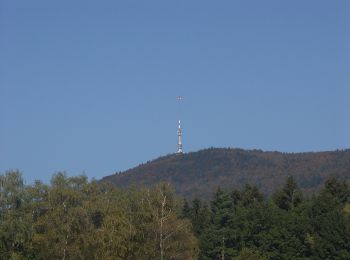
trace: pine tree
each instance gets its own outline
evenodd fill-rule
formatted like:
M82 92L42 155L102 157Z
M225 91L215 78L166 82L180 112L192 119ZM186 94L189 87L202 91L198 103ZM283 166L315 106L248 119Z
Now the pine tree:
M274 193L273 198L274 201L279 208L286 210L294 209L296 207L302 202L302 194L297 185L293 177L289 176L286 181L284 187L280 190Z

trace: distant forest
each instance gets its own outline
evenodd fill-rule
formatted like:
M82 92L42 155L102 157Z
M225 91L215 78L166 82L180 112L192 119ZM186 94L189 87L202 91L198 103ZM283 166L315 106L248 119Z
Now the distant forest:
M105 177L101 181L108 181L119 187L127 187L131 185L151 186L160 182L170 182L178 195L191 200L197 197L209 200L212 196L214 191L219 187L224 190L241 189L247 184L257 186L264 195L270 195L283 185L288 176L292 176L302 191L306 194L311 195L319 191L327 178L332 174L340 180L350 181L350 150L342 150L323 152L293 153L269 152L258 150L248 150L228 148L212 148L194 152L164 156L126 171Z
M350 259L350 187L348 183L333 176L327 178L318 193L312 196L305 196L292 176L287 177L279 188L269 196L265 196L256 186L248 184L239 189L225 190L217 189L209 200L200 198L196 198L190 201L176 196L171 186L167 183L161 183L148 187L130 187L122 189L105 182L88 181L84 176L68 177L63 173L54 174L49 185L38 181L31 185L25 185L19 172L14 171L0 175L0 259L158 259L162 260L169 259L338 259Z

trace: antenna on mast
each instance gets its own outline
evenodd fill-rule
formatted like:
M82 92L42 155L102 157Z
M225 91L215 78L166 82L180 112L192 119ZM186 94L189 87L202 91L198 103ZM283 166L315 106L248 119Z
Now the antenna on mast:
M178 135L177 150L177 154L182 154L183 152L182 137L182 133L181 122L179 118L178 122L177 137ZM184 99L182 96L177 96L176 98L179 103Z

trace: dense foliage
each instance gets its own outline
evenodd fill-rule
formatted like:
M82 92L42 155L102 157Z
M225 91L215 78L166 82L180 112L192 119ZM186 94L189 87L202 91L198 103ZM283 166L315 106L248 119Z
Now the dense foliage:
M183 216L191 219L194 233L199 238L200 250L199 259L330 259L350 259L350 188L348 184L333 177L329 177L319 195L309 198L305 198L297 186L293 178L289 177L282 189L275 192L271 199L264 198L257 188L248 185L241 190L235 190L228 192L218 189L210 202L210 208L198 199L193 200L190 206L186 200L183 207Z
M312 197L304 195L292 177L287 178L284 185L270 197L265 197L256 186L248 185L239 190L235 189L230 191L217 189L210 201L201 199L179 202L169 184L159 184L149 188L130 187L122 190L105 183L90 182L84 176L68 177L62 173L54 175L49 186L37 181L32 185L24 185L20 172L8 172L0 176L0 259L165 259L249 259L350 259L350 186L345 182L333 177L328 178L320 192Z
M126 187L132 184L151 186L159 182L170 182L175 189L178 195L191 200L197 197L209 200L214 192L219 186L227 191L243 187L247 184L255 184L264 195L271 195L277 188L282 186L288 176L293 176L296 182L304 193L309 194L319 191L328 176L335 174L340 180L350 180L350 150L342 150L327 152L303 153L264 152L260 150L248 150L236 149L213 148L179 155L175 154L162 157L124 172L105 177L102 181L109 181L119 187Z
M150 189L130 189L122 191L110 185L90 182L83 176L69 178L64 174L60 173L53 176L50 186L39 182L29 186L24 185L20 173L16 172L9 172L0 176L0 259L195 259L197 254L197 241L191 231L190 220L177 218L180 207L169 185L164 184L156 186Z

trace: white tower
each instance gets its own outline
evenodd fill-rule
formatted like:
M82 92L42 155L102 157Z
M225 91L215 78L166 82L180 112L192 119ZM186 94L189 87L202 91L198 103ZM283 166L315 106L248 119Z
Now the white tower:
M178 128L177 133L178 137L177 152L178 154L182 154L183 153L182 138L182 134L181 123L179 119L178 124Z
M179 119L178 124L178 128L177 133L178 137L177 150L177 154L182 154L183 152L182 138L182 134L181 123ZM179 104L180 105L184 98L182 97L184 96L177 96L176 98Z

